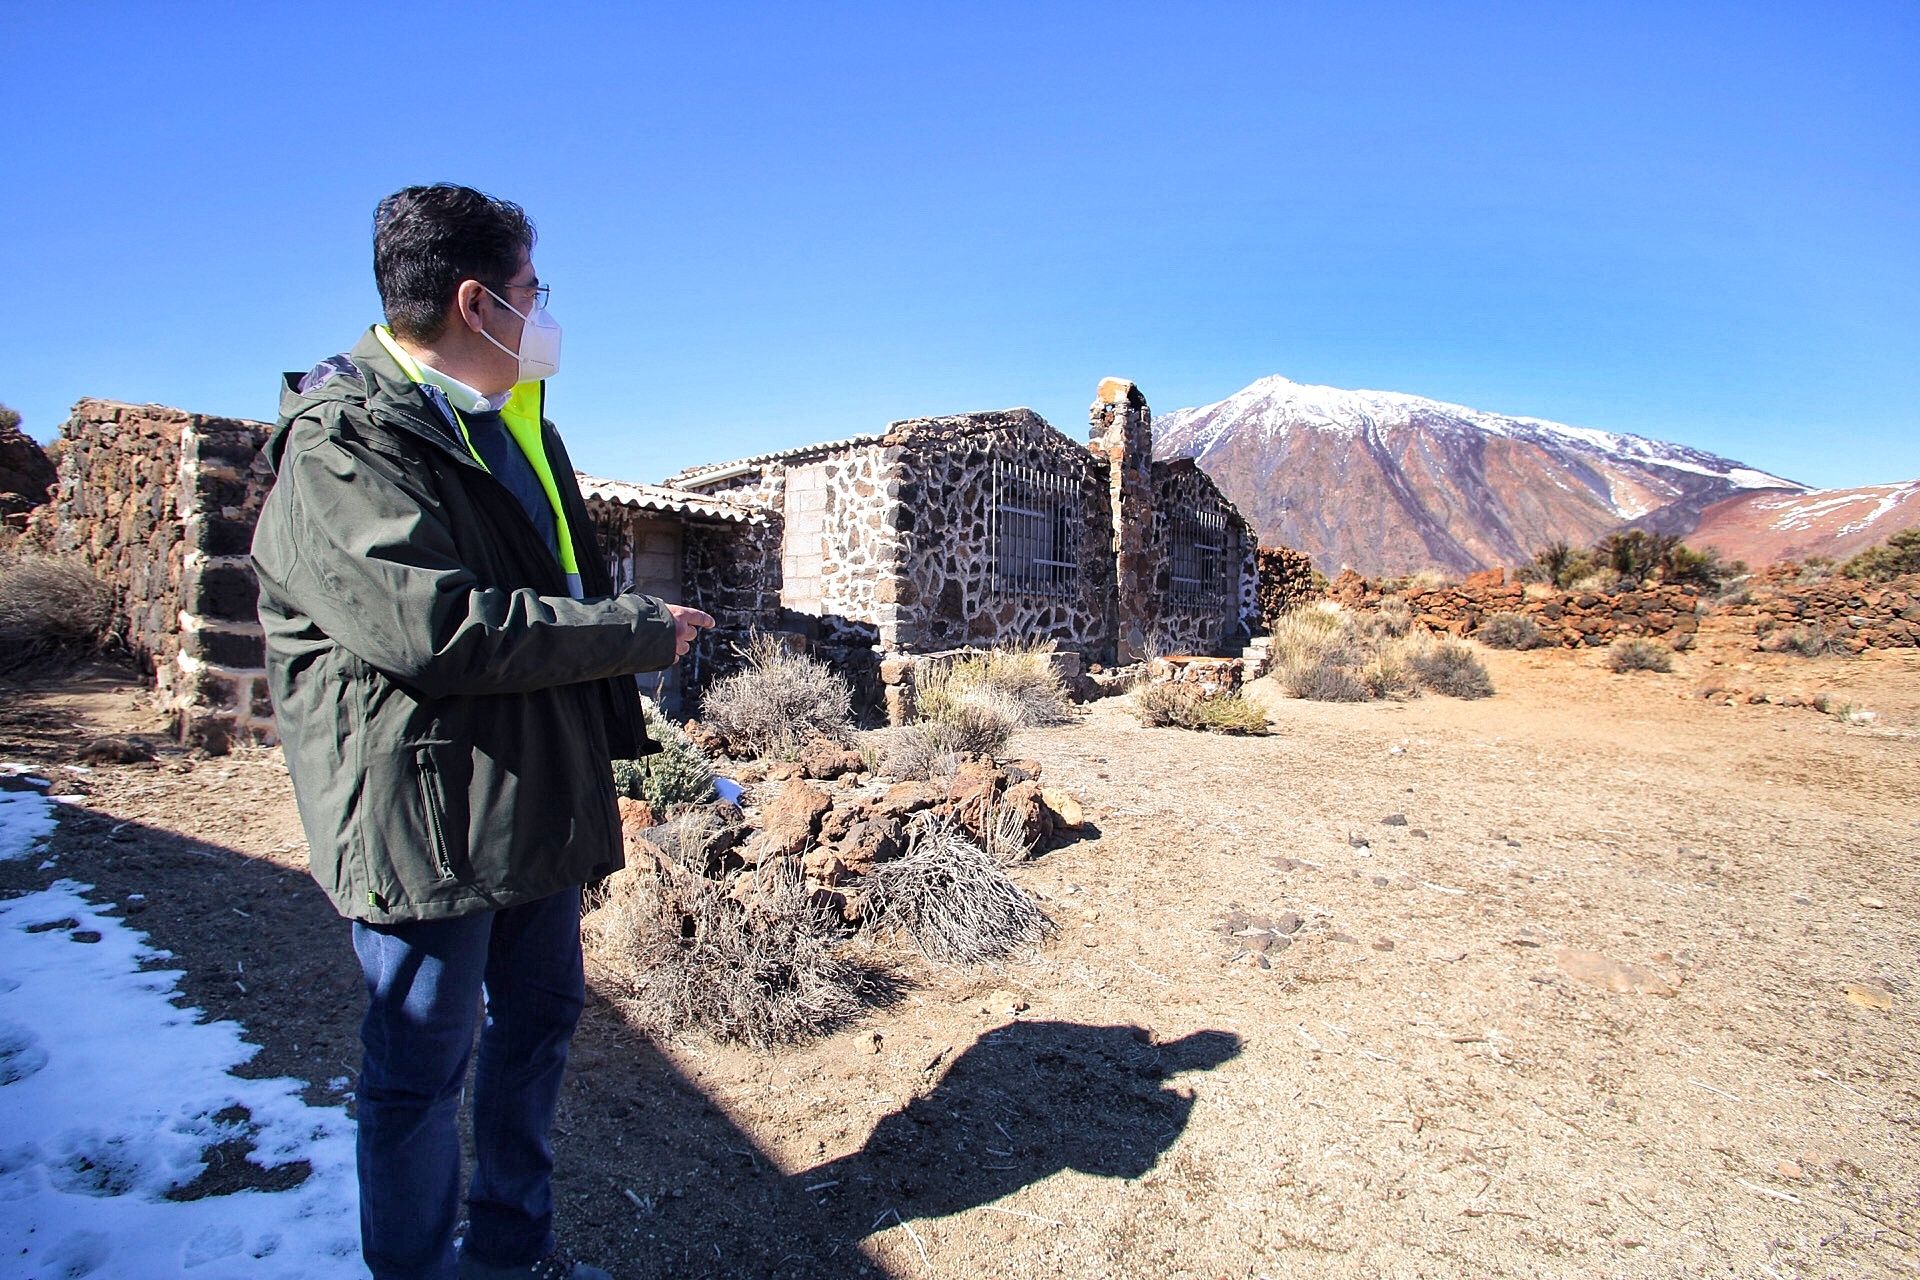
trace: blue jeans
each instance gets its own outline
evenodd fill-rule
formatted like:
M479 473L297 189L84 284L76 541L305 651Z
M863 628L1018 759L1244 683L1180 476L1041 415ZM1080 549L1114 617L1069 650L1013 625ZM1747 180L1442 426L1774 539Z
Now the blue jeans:
M357 1097L357 1147L363 1255L376 1280L451 1280L456 1264L453 1242L459 1207L461 1156L457 1120L482 993L486 1006L474 1076L473 1118L476 1166L468 1194L469 1230L463 1249L480 1261L503 1267L533 1263L553 1247L550 1131L572 1035L585 1002L576 889L510 908L449 919L391 925L353 924L353 941L370 997L362 1032L364 1059Z

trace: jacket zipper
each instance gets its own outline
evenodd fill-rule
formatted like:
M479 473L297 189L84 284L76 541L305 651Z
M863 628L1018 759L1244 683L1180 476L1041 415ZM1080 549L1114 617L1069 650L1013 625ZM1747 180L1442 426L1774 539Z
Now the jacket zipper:
M416 752L416 776L424 807L427 815L436 866L442 882L451 882L456 879L445 834L438 787L438 773L430 752L424 748Z

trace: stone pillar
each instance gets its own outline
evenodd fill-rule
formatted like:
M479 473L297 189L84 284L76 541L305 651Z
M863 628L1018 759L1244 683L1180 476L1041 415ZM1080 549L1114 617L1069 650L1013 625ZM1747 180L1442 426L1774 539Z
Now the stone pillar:
M1152 617L1149 545L1152 519L1151 465L1152 461L1151 412L1142 393L1131 381L1109 377L1100 383L1091 409L1090 447L1096 455L1108 459L1116 576L1115 659L1122 665L1146 658Z

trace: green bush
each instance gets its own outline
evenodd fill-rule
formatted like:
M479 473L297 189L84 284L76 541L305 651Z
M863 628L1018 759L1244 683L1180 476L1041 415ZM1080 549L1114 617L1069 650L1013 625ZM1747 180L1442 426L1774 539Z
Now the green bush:
M1862 552L1848 560L1841 569L1845 576L1873 581L1888 581L1904 575L1920 573L1920 526L1898 532L1890 536L1886 542Z
M647 733L660 747L659 752L634 760L614 760L613 775L617 794L646 802L663 818L672 808L709 801L715 793L711 760L649 699L642 697L642 707Z
M1607 665L1617 673L1640 671L1670 672L1672 668L1672 651L1664 644L1642 637L1628 637L1615 640L1608 650Z
M1422 688L1448 696L1466 699L1474 699L1490 696L1494 691L1490 677L1484 665L1469 645L1456 641L1445 639L1413 655L1409 662Z
M1523 614L1509 611L1496 613L1487 618L1475 632L1475 638L1490 648L1509 650L1526 650L1540 646L1544 641L1541 631L1533 619Z

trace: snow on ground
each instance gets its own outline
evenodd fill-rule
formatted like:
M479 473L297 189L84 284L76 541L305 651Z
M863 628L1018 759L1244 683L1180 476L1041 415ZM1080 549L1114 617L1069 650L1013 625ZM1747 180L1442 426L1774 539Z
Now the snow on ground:
M359 1261L352 1125L342 1109L304 1104L296 1081L243 1079L230 1072L257 1052L233 1021L201 1022L199 1011L176 1005L178 971L140 968L143 961L166 957L137 932L84 897L90 886L62 879L47 889L0 902L0 1276L55 1280L161 1280L167 1276L202 1280L329 1280L366 1275ZM250 1140L248 1160L292 1183L303 1166L308 1174L284 1191L247 1190L175 1200L167 1192L194 1194L208 1148L224 1143L231 1155ZM0 857L20 857L53 828L52 804L39 793L0 790Z

